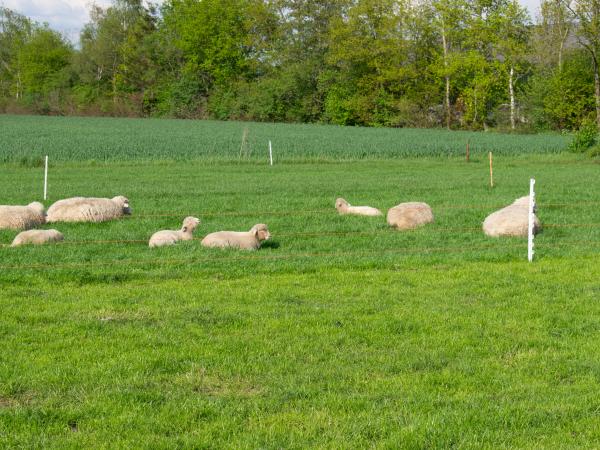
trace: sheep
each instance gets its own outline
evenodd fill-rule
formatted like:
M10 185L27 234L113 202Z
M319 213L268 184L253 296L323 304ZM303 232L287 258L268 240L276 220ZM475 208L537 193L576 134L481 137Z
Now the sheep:
M9 205L0 205L0 229L27 230L39 225L43 225L46 221L46 217L44 211L44 206L38 202L33 202L25 206Z
M271 236L266 225L262 224L255 225L247 232L222 231L209 234L201 241L201 245L205 247L222 248L230 247L239 249L250 250L257 250L263 241L270 239Z
M54 229L47 230L43 230L33 229L35 230L24 231L18 234L13 241L11 245L13 247L15 247L27 244L33 244L38 245L47 243L52 242L63 241L64 237L62 233Z
M485 234L491 237L510 236L523 237L527 237L528 231L529 196L525 196L516 200L510 205L487 216L483 223L482 227ZM541 223L534 213L533 233L536 234L541 230Z
M342 198L337 198L335 204L336 209L340 215L344 215L349 214L367 216L381 216L382 212L376 208L368 206L353 206L349 204L346 200Z
M131 210L129 204L129 200L123 196L118 196L111 199L105 198L93 198L77 197L60 200L51 205L47 212L47 219L48 223L61 222L101 222L119 218L126 214L131 214Z
M186 217L183 221L182 228L179 230L164 230L154 233L149 240L149 247L158 247L172 245L181 240L193 240L193 233L201 221L194 217Z
M397 205L389 209L387 215L387 223L391 226L400 230L404 230L413 229L434 221L433 213L431 208L428 204L421 202L405 202Z

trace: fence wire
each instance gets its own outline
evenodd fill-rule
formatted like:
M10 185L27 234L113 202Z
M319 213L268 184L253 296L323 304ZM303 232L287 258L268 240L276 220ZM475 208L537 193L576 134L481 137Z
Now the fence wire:
M155 213L143 214L135 214L124 217L129 220L138 218L141 219L167 217L179 217L183 218L187 216L208 217L222 216L231 217L271 216L299 216L319 214L330 214L335 212L333 208L325 209L318 209L279 211L208 211L192 213L189 212L163 211ZM506 207L508 204L498 205L465 205L440 205L435 207L435 210L475 209L486 209L495 210ZM600 202L594 201L588 202L564 203L538 203L537 208L573 208L587 206L600 206Z

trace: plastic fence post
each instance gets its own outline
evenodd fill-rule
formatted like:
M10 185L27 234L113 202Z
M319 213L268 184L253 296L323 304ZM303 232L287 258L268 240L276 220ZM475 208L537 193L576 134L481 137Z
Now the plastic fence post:
M529 210L528 208L528 261L532 263L534 252L534 222L535 200L535 192L534 188L535 184L535 179L531 178L530 181Z

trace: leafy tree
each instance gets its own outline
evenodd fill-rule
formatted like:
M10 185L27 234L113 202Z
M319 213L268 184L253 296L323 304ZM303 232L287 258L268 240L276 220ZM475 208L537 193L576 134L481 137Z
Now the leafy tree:
M72 47L58 33L46 27L34 29L30 37L17 51L17 58L21 79L21 88L25 94L36 94L40 95L47 94L53 89L58 87L65 82L65 75L64 70L69 67L72 56Z
M589 54L591 58L594 77L594 90L596 110L596 119L598 128L600 129L600 0L562 0L564 5L570 13L572 19L576 24L574 31L579 43Z
M6 97L12 95L18 101L22 96L23 90L22 75L20 67L18 63L18 54L19 50L29 39L32 33L33 25L29 19L7 8L0 6L0 96Z

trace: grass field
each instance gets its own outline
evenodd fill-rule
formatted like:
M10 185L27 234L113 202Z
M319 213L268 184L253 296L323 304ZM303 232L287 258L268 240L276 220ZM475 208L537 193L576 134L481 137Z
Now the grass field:
M291 158L272 167L256 161L215 161L200 152L185 162L172 158L144 161L155 149L149 145L142 158L90 163L86 147L82 152L66 142L50 170L49 202L72 195L129 196L133 210L131 218L102 224L55 224L66 236L65 243L39 248L0 249L0 447L88 448L590 448L599 447L600 385L600 228L598 163L589 159L533 148L529 154L499 152L495 165L496 188L489 188L487 160L477 153L468 165L459 157L399 158L380 155L364 160L335 162L334 152L325 163ZM169 248L148 249L147 238L158 229L177 228L185 215L197 215L202 221L196 237L221 229L248 229L256 222L268 223L274 239L256 253L201 249L197 240ZM485 215L527 193L530 175L537 179L539 216L546 227L536 240L536 262L526 263L526 243L522 239L490 240L479 231ZM382 218L339 217L332 206L340 194L354 204L368 204L385 209L402 201L423 200L433 207L436 223L419 230L399 234L387 228ZM42 168L5 162L0 168L1 204L24 203L41 199ZM174 133L171 124L203 127L203 122L152 122L155 135ZM39 129L23 137L23 150L58 122L39 120ZM124 146L129 134L116 131L110 138ZM9 244L16 232L0 231L0 243ZM114 120L115 130L135 122ZM3 126L16 118L0 116Z

